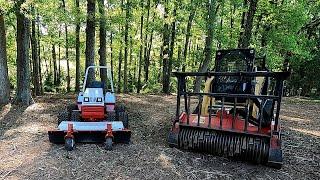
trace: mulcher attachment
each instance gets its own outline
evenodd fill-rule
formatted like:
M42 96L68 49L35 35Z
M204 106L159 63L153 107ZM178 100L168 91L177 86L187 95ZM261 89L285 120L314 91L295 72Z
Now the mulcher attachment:
M230 157L239 160L243 160L250 161L256 163L266 164L268 162L269 138L250 135L238 134L219 131L198 129L187 127L183 127L180 131L178 138L178 147L183 149L209 153L214 155Z
M176 116L173 122L171 130L168 137L169 146L192 151L209 153L215 155L231 158L236 160L249 161L253 163L266 165L277 168L281 168L283 159L282 157L279 116L283 86L283 81L291 74L288 72L272 72L263 71L259 72L211 72L201 73L173 72L178 79L177 105ZM207 77L214 84L206 83L205 92L188 92L187 83L187 77ZM222 53L230 53L228 52L218 52L216 56L227 56ZM258 82L264 82L263 86L258 86ZM196 106L194 111L190 110L195 104ZM250 51L244 53L252 53L251 49ZM238 61L234 64L240 64Z

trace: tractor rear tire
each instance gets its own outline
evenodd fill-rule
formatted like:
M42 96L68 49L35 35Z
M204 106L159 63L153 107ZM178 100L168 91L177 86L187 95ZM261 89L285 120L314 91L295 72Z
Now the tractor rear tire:
M124 128L128 129L129 125L128 118L128 114L125 112L120 112L118 115L118 121L122 121Z
M70 104L67 106L67 111L71 114L72 111L73 113L73 110L78 110L78 108L77 104Z
M115 112L109 112L107 113L107 117L106 121L111 122L112 122L117 120L117 116Z
M66 111L62 111L64 112L59 113L58 118L58 125L63 121L69 121L69 113Z
M74 149L75 143L73 138L66 138L65 141L65 149L68 151L72 151Z
M81 121L81 119L80 112L78 111L72 111L70 117L70 121L72 121L76 122Z
M113 150L112 149L112 147L113 141L111 137L107 137L105 140L105 149L109 151Z
M115 111L117 114L121 112L125 112L125 106L122 104L117 105L115 107Z

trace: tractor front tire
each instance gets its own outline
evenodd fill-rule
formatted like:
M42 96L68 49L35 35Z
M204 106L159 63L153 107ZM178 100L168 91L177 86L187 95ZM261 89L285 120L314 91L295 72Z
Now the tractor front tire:
M72 151L74 149L75 143L73 138L66 138L65 141L65 149L68 151Z
M120 112L118 115L118 121L122 121L124 128L128 129L129 125L128 118L128 114L125 112Z
M105 149L109 151L113 150L112 149L112 147L113 141L111 137L107 137L105 140Z

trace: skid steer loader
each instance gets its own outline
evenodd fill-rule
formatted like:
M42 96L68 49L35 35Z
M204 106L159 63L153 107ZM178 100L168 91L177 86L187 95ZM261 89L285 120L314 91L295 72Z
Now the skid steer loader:
M124 106L116 103L116 97L114 91L113 83L110 68L103 66L89 66L86 70L82 91L78 95L77 102L67 107L66 110L60 113L58 119L58 129L48 131L50 143L65 144L65 148L69 151L73 150L75 146L75 143L105 143L105 148L111 151L113 143L130 143L131 132L128 128L128 116ZM108 85L101 81L93 81L88 84L88 71L101 70L103 69L107 71L107 75Z
M195 72L175 72L173 73L178 79L177 105L176 116L173 122L171 130L168 137L169 146L188 150L205 152L216 155L268 165L276 168L280 168L282 164L281 135L280 121L279 117L284 80L290 75L290 72L270 72L265 66L265 58L256 58L254 49L233 49L229 50L220 50L216 52L215 66L215 70L203 73ZM194 92L187 86L187 82L190 81L191 77L199 77L206 78L203 92Z

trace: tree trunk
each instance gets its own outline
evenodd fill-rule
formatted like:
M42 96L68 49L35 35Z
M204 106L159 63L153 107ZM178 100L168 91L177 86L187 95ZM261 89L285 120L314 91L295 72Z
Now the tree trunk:
M40 23L39 12L37 15L38 22L37 24L37 28L38 44L38 56L39 70L38 68L39 76L40 90L42 96L44 93L44 91L42 83L42 71L41 62L41 58L40 54L41 56L40 40Z
M147 50L145 61L146 65L145 72L147 81L149 78L149 72L150 60L150 56L152 47L153 39L153 31L152 29L151 34L149 40L147 49L146 52Z
M54 84L56 87L57 83L57 70L56 55L55 46L53 43L52 48L52 54L53 68L53 72Z
M30 79L29 58L29 43L30 27L30 23L28 19L20 12L20 7L16 9L17 23L17 34L16 38L17 48L17 61L16 59L17 67L17 85L16 100L15 98L16 103L20 103L23 105L29 105L33 103L33 100L31 95L30 86ZM22 3L25 1L20 1L17 3Z
M143 0L141 2L141 9L140 26L140 46L139 59L138 74L138 78L137 93L140 93L141 87L141 75L143 60L142 61L143 55L143 29L144 15L143 10L144 10L143 6L144 2Z
M150 12L150 4L151 6L150 0L147 0L147 7L146 5L147 10L146 25L145 31L146 30L144 41L144 65L145 77L144 81L147 82L149 77L148 78L149 74L149 61L147 61L147 55L148 41L147 43L148 35L149 20Z
M68 55L69 57L68 46L68 26L66 22L65 24L65 50L66 51L65 54L66 52L65 56L67 63L67 92L70 92L70 70L69 59ZM65 0L62 0L64 11L64 13L66 13L66 9Z
M60 86L61 82L61 45L59 41L58 48L58 56L59 60L58 61L58 83ZM60 27L59 28L59 34L58 32L59 40L61 38L61 34Z
M87 0L87 18L86 37L86 48L85 52L86 56L86 68L90 66L93 66L95 61L94 62L95 46L95 0ZM87 83L88 84L95 80L95 75L94 70L90 70L88 74Z
M130 85L129 90L130 92L134 92L133 91L134 84L133 84L135 81L134 75L132 75L132 65L133 57L132 53L133 49L133 44L132 37L131 35L129 39L130 39L129 57L129 75L130 83L129 81ZM133 74L135 74L135 71L133 71Z
M183 57L182 61L183 63L182 70L184 73L186 69L187 61L186 63L188 49L190 36L191 36L191 33L190 33L192 25L196 10L196 5L193 5L193 0L191 0L191 2L190 3L192 8L191 9L188 20L186 32L184 48L183 53Z
M80 19L77 15L76 20L76 77L75 88L75 92L79 92L80 90ZM76 5L76 11L79 16L80 11L79 2L79 0L77 0L75 1Z
M114 68L113 57L113 34L111 31L110 40L110 52L111 50L110 55L110 59L111 73L112 79L114 79L113 76L114 78L114 73L113 72Z
M162 89L163 93L168 94L169 94L169 81L170 77L169 68L169 59L170 53L169 46L170 38L170 34L168 20L168 0L166 0L165 3L164 22L163 39L163 65L162 63L163 69L162 86L163 86Z
M118 72L117 87L117 92L120 93L121 91L121 76L122 60L122 42L123 44L122 37L122 32L123 30L120 24L119 28L120 36L120 47L118 57Z
M122 40L120 40L120 45L121 43L120 47L119 54L118 58L119 56L118 63L118 77L117 92L120 93L121 91L121 70L122 66L121 68L122 64ZM121 27L120 32L122 32L122 28Z
M32 30L31 39L32 55L33 73L33 75L34 95L38 96L41 95L39 72L39 64L38 59L39 61L37 49L38 48L36 36L36 23L34 18L32 21ZM34 8L32 8L33 10L31 11L34 11Z
M239 39L238 46L240 48L248 48L250 44L250 41L252 33L253 23L253 19L255 14L258 1L259 0L254 0L248 1L250 0L245 0L244 2L245 6L247 4L249 4L249 7L248 12L244 13L243 18L243 23L241 27L243 28L243 32L241 31Z
M104 0L98 0L98 4L100 17L99 22L100 26L99 35L100 44L99 55L100 57L99 62L100 66L106 66L106 22L105 11ZM102 82L105 83L107 82L107 74L106 69L101 69L100 72L100 77Z
M124 54L124 93L128 93L128 36L129 24L130 8L130 4L129 0L127 0L126 5L125 28L125 35L124 39L125 43Z
M207 71L209 65L212 58L212 47L213 41L214 25L216 17L216 13L218 8L216 10L216 1L207 0L207 11L208 15L206 20L207 24L207 36L205 42L205 46L204 53L205 57L203 62L199 69L199 72L203 72ZM202 77L196 77L194 89L194 92L200 92L201 84Z
M168 92L166 92L167 94L170 93L170 80L172 68L173 63L174 59L173 60L174 48L175 43L176 29L176 18L177 4L175 0L173 14L173 19L174 19L172 23L171 24L171 35L170 44L169 61L169 65L167 74L166 79L167 84L168 88Z
M0 9L0 85L1 83L0 90L0 105L6 104L9 102L10 94L10 84L8 76L7 56L6 45L6 34L5 29L4 18L3 11L2 13Z

